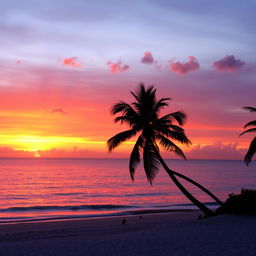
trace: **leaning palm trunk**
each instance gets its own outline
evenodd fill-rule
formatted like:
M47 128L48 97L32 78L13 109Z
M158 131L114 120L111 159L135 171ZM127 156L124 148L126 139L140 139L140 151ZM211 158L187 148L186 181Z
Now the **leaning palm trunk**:
M198 200L190 193L189 192L177 179L174 174L173 171L170 170L162 158L158 151L155 147L153 147L154 151L158 158L161 164L169 176L175 184L188 199L202 211L207 215L213 215L213 214L212 210L211 210Z
M175 171L171 170L168 168L169 169L165 171L169 172L167 173L171 172L176 176L177 176L191 183L199 188L207 194L213 199L220 205L223 205L223 202L216 196L207 189L200 184L188 177Z

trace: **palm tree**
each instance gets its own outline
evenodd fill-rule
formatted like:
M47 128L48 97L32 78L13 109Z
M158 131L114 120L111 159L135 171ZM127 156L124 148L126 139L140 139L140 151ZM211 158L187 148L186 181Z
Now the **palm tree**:
M170 170L164 161L160 154L157 142L166 150L176 153L179 156L186 158L183 152L176 144L171 141L173 139L183 144L187 145L191 143L185 134L184 129L179 126L182 126L186 117L185 113L181 111L174 112L161 117L159 117L160 110L167 106L170 98L163 98L157 101L155 93L156 93L156 89L152 86L145 88L144 84L140 84L138 90L135 92L131 92L136 101L130 104L121 101L115 104L114 104L111 111L113 115L120 113L122 114L113 120L122 124L127 124L130 129L117 134L108 140L107 143L109 151L111 151L123 142L137 135L138 137L130 156L129 168L132 181L134 178L135 170L141 159L141 153L143 156L144 169L148 180L151 184L161 164L172 180L178 187L186 197L202 210L206 215L211 215L212 211L197 199L177 180L176 176L180 177L188 181L197 186L209 195L220 204L223 204L218 198L205 188L193 180L177 172Z
M248 166L250 162L251 162L253 157L256 152L256 137L254 137L249 146L249 148L244 158L244 161ZM240 136L246 133L256 132L256 127L254 128L252 128L248 129L240 134ZM243 127L246 128L250 126L256 126L256 120L254 120L249 122ZM250 112L256 112L256 108L252 107L243 107L243 109L248 110Z

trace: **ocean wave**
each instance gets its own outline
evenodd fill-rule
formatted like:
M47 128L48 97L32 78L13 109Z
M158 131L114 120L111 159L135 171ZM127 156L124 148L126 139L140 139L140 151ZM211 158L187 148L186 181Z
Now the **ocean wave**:
M220 205L216 202L203 202L205 205L210 206L217 206ZM194 204L190 203L186 203L184 204L174 204L170 206L196 206Z
M58 211L69 210L73 211L82 210L102 210L121 209L126 209L133 208L133 206L123 205L113 205L110 204L106 205L82 205L62 206L38 206L18 207L12 207L4 209L0 209L0 212L15 212L34 211Z

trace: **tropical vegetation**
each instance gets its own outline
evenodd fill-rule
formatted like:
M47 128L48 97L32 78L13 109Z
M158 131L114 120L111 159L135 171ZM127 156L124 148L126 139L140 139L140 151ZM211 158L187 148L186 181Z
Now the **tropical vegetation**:
M253 157L256 152L256 135L251 142L249 146L248 150L244 158L244 162L248 165L252 160ZM244 127L244 128L251 127L254 127L253 128L248 129L240 134L240 136L244 134L249 133L256 132L256 126L256 120L255 120L248 122ZM250 112L256 112L256 108L252 107L246 107L242 108Z
M230 194L228 199L225 201L223 205L216 210L216 214L228 213L237 214L248 214L255 215L256 213L256 190L248 189L242 189L240 194L233 194L235 193Z
M159 146L162 146L167 151L172 152L185 159L186 159L185 155L179 146L174 143L173 140L186 145L192 144L187 137L183 128L181 127L184 123L186 116L183 111L178 111L159 117L160 111L164 108L168 106L168 102L171 98L162 98L157 101L156 94L156 89L152 86L145 88L144 84L140 84L137 90L131 93L135 100L131 104L121 101L113 105L111 111L113 115L119 114L113 121L130 126L128 130L118 133L107 141L109 151L111 151L122 143L130 139L135 136L138 136L130 156L129 167L131 178L133 181L136 168L142 157L144 166L145 173L148 180L151 184L160 166L162 166L172 180L186 197L207 215L212 215L213 213L211 209L210 209L191 194L179 181L176 176L186 180L198 187L214 199L217 203L222 204L222 202L212 193L200 184L184 175L169 169L165 162L160 154Z

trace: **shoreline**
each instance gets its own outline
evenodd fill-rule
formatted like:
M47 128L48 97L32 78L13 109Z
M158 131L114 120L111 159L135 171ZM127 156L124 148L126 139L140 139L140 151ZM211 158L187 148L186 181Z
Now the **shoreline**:
M171 213L180 212L189 212L200 211L196 209L180 209L176 208L178 209L149 209L133 210L120 212L108 213L104 214L100 214L82 215L84 214L78 215L73 215L50 217L52 216L42 218L26 219L22 219L18 220L16 219L12 220L2 221L0 217L0 226L3 225L12 224L25 223L38 222L59 221L71 220L96 219L104 218L117 217L132 216L136 215L151 214Z
M187 255L196 256L200 255L209 256L239 256L243 255L250 256L254 256L256 252L256 240L255 233L256 225L255 216L220 215L204 219L198 219L201 211L194 211L190 212L179 212L151 213L121 216L114 216L108 217L46 221L0 224L0 255L52 255L56 256L85 255L99 256L107 255L111 256L118 255L127 256L133 255L162 256L171 254L174 255Z

